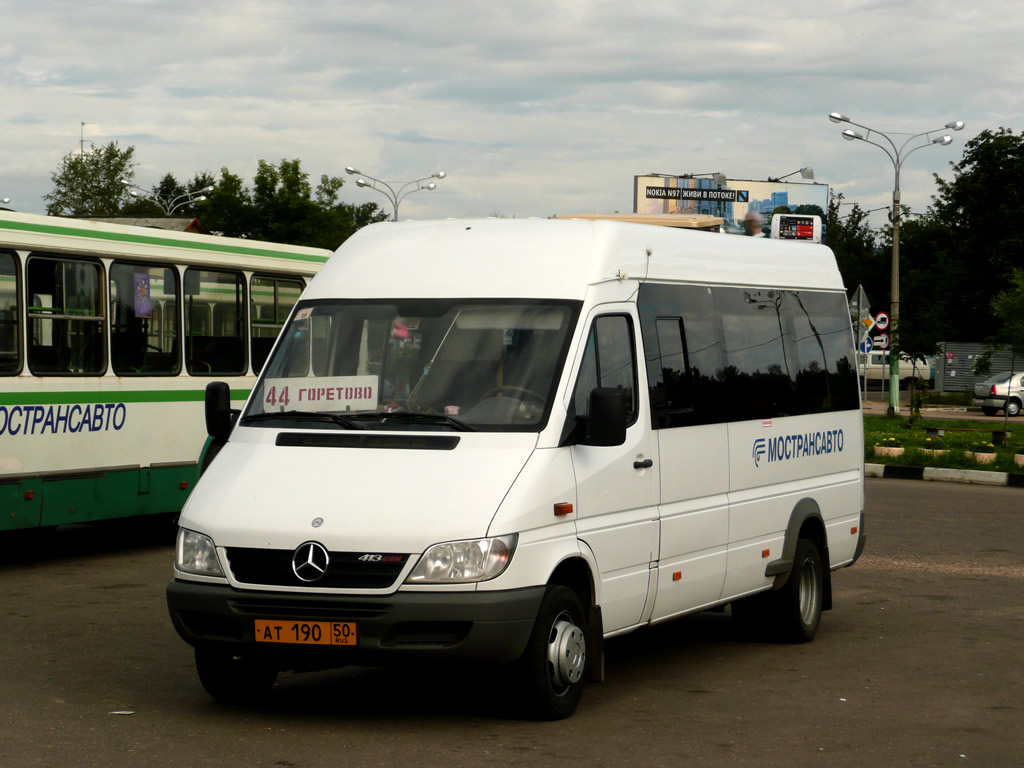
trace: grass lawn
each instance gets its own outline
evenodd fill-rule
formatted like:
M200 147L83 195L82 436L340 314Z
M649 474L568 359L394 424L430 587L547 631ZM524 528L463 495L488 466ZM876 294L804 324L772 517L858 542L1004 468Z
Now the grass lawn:
M892 417L884 415L864 415L865 439L865 461L869 463L890 464L919 467L935 467L1024 473L1024 467L1015 464L1015 454L1024 454L1024 419L1009 419L1005 427L1010 432L1006 445L993 440L992 430L1003 430L1003 421L979 421ZM995 452L995 460L991 463L980 463L966 454L970 452ZM896 456L876 455L875 446L903 447L903 454ZM943 437L928 437L927 428L947 428ZM953 431L976 428L977 432Z

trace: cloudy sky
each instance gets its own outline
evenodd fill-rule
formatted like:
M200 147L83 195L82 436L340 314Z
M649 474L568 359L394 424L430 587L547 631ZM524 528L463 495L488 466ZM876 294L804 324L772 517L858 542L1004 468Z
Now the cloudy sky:
M0 0L0 193L14 209L41 213L61 157L93 143L135 146L136 182L149 188L167 171L184 180L226 167L250 184L257 162L299 158L314 182L323 174L343 176L346 165L399 183L443 170L448 174L433 192L417 192L401 205L402 218L503 215L519 217L632 210L634 175L724 172L730 178L762 180L810 166L819 180L867 209L885 206L891 199L895 172L882 151L862 142L845 142L826 115L835 110L879 131L909 134L938 129L955 118L966 122L950 147L927 147L908 159L901 176L903 204L924 212L934 191L933 172L951 179L950 163L961 159L965 142L983 129L1024 129L1024 4L1011 0L799 0L783 3L697 3L690 0L507 0L497 3L422 0L160 1L147 0ZM346 183L341 196L348 202L387 202L378 194Z

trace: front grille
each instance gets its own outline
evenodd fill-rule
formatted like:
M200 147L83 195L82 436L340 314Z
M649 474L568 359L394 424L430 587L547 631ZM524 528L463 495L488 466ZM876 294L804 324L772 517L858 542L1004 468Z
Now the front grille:
M401 573L408 559L408 554L381 554L381 559L364 559L367 553L347 552L329 552L329 564L322 578L312 582L303 581L296 576L292 567L293 550L274 550L254 548L229 548L227 552L229 566L234 577L238 582L253 585L347 589L385 589L393 585Z

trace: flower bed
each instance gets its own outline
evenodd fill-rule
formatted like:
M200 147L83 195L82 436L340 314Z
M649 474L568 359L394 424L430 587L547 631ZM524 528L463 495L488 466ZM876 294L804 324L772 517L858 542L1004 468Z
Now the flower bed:
M966 457L980 464L990 464L995 462L997 454L994 452L968 451L964 453Z

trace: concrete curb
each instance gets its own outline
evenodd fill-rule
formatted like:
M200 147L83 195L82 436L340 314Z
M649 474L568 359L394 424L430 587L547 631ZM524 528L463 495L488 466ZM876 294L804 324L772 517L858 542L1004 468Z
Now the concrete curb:
M925 480L934 481L999 486L1024 487L1024 474L986 471L982 470L966 470L942 468L916 467L865 463L865 477L874 477Z

